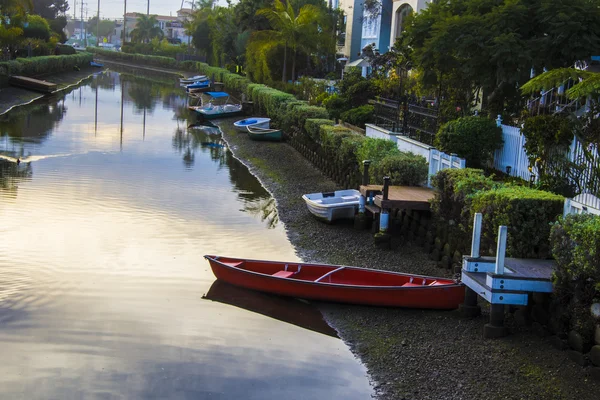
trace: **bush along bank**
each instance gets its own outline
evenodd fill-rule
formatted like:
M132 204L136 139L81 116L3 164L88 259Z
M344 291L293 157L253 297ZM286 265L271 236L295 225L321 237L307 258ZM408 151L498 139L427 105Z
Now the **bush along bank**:
M585 370L593 378L600 381L600 216L584 214L582 215L569 215L552 224L550 237L551 251L557 263L553 279L554 289L552 294L534 294L531 298L529 306L518 309L514 315L516 323L523 325L531 325L534 331L541 337L547 337L549 342L558 349L567 351L568 356L576 363L583 367L590 366Z
M539 258L544 259L550 257L550 227L563 212L564 197L547 192L517 185L497 182L485 176L482 170L468 169L448 169L440 171L432 180L436 191L432 204L433 230L426 236L425 249L429 252L432 259L438 262L441 267L450 268L454 266L461 267L462 255L469 254L472 235L472 224L475 213L483 213L483 220L481 249L482 255L495 256L498 227L505 224L508 228L507 256L521 258Z
M27 58L20 58L5 62L0 62L0 75L8 76L13 75L35 76L44 74L71 71L76 68L88 66L93 59L93 54L89 53L78 53L80 54L53 56L47 56Z

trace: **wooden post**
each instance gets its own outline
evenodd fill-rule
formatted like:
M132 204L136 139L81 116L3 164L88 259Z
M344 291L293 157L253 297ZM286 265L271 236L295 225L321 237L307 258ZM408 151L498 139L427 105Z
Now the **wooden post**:
M499 226L498 238L496 258L495 273L496 274L500 275L504 274L505 257L507 240L507 226Z
M388 178L387 176L383 178L384 182L383 189L383 200L388 200L389 191L390 181L391 180L389 176Z
M483 334L485 338L499 338L504 337L508 334L508 330L504 325L504 304L491 304L490 311L490 322L484 326L484 334Z
M480 258L480 243L481 237L482 217L482 213L476 213L474 217L473 235L472 237L471 258Z
M364 160L363 163L364 168L362 181L362 185L369 185L369 167L371 163L371 161L369 160Z

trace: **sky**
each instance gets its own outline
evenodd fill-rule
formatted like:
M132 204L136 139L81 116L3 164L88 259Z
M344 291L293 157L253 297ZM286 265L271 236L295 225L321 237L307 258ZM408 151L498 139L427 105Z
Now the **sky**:
M176 16L176 12L181 8L181 0L150 0L150 13L160 15L171 15ZM124 0L100 0L100 10L101 18L108 18L113 19L118 18L122 19L124 10ZM147 0L127 0L127 12L137 12L146 13L147 7ZM97 0L84 0L84 19L85 17L85 8L87 8L89 18L96 16L98 4ZM76 8L77 18L80 18L81 0L68 0L70 7L68 14L73 15L74 7L76 1ZM184 0L184 8L191 8L190 1ZM226 4L226 0L219 0L218 2L221 6Z

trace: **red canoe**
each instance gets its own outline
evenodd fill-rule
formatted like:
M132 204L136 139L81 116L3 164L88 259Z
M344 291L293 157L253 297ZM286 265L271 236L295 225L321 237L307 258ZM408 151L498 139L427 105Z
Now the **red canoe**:
M217 278L231 284L251 289L287 296L309 299L369 305L435 309L455 309L463 302L465 290L462 284L450 279L406 274L346 266L326 265L253 260L206 255L213 272Z

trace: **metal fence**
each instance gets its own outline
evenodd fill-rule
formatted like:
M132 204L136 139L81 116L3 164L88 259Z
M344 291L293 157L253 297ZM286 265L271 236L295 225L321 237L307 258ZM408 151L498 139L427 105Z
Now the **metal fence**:
M404 104L394 100L379 98L368 102L374 106L374 115L375 125L429 145L433 144L434 139L439 123L439 118L437 109L425 106L415 103Z

